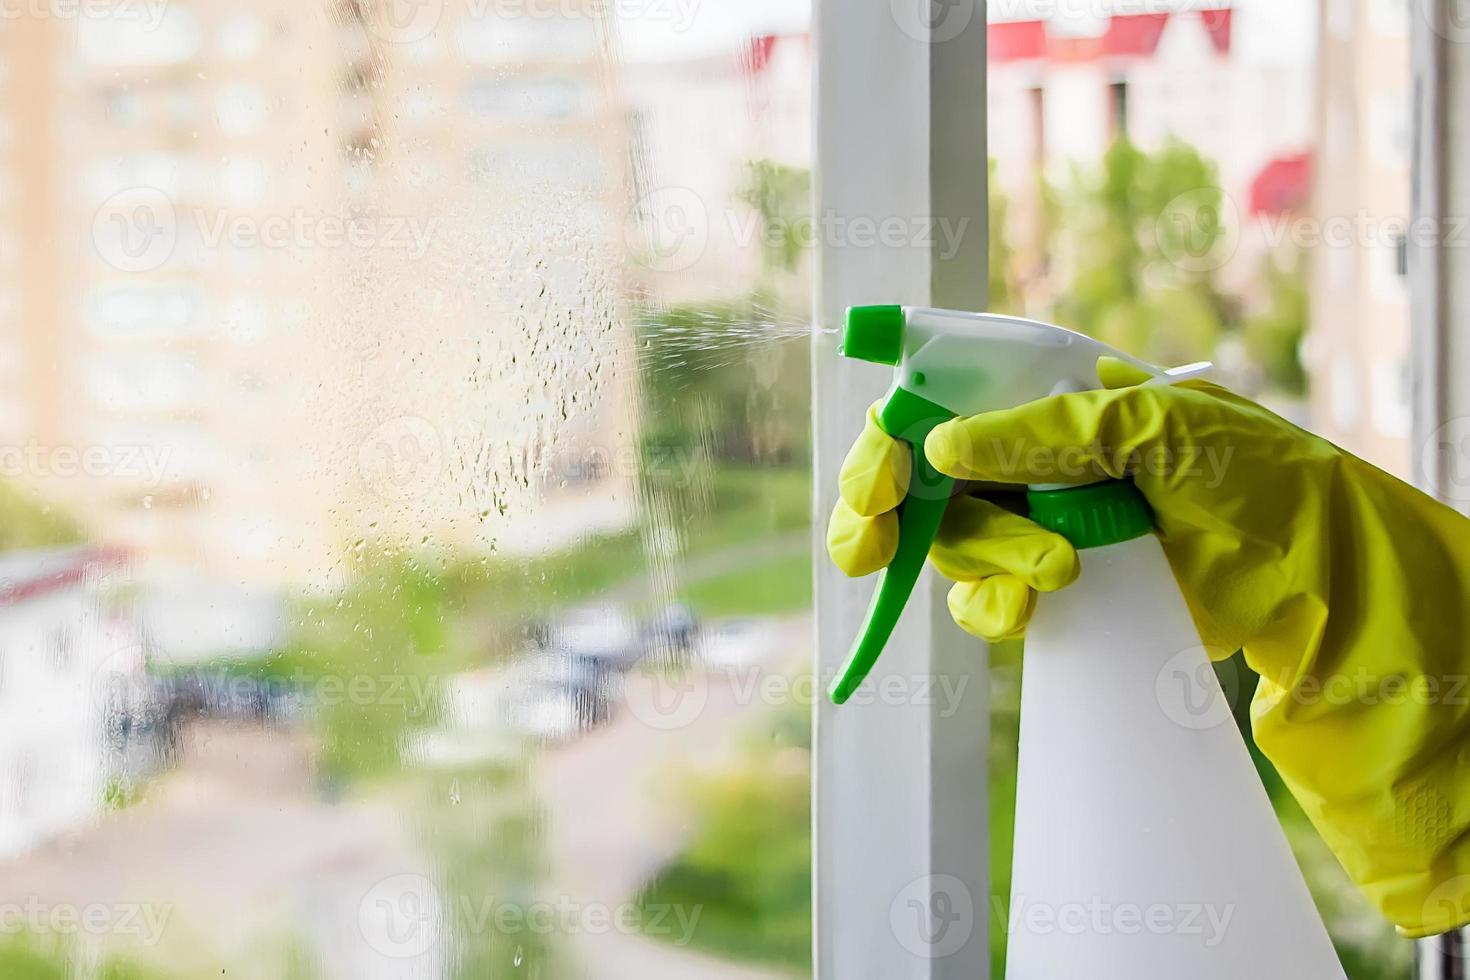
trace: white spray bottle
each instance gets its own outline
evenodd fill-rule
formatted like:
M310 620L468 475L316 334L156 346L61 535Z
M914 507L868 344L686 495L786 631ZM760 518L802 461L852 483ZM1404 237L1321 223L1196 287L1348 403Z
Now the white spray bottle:
M1019 980L1343 980L1343 972L1242 741L1153 529L1150 507L1129 481L1112 481L1079 488L1031 488L1030 517L1070 539L1082 554L1080 579L1062 592L1042 596L1026 633L1007 977ZM895 559L884 572L847 666L830 693L839 705L851 696L877 661L918 578L954 487L923 455L924 439L935 426L952 418L1010 407L1056 393L1101 388L1096 366L1099 356L1117 357L1165 383L1202 374L1208 364L1165 371L1062 327L1009 317L890 305L850 309L841 354L891 366L895 379L878 417L883 430L914 448L913 479L900 513L900 541Z

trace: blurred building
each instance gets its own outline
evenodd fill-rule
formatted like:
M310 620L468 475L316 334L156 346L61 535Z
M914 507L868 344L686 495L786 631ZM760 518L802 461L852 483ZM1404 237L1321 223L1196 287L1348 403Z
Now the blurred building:
M443 542L475 541L511 553L541 552L631 525L636 509L638 459L634 407L636 366L627 305L629 290L623 220L628 208L628 131L619 75L611 56L607 5L587 2L395 4L360 0L344 4L344 24L359 55L346 76L351 116L362 129L343 181L353 210L392 222L404 217L421 247L374 249L352 257L338 280L352 284L324 301L322 313L352 327L326 330L323 403L354 402L359 410L337 431L322 433L316 455L348 453L337 464L360 477L359 523L377 535L426 532Z
M742 48L692 52L685 56L631 61L623 68L632 129L634 209L629 222L630 247L640 291L660 296L669 302L708 302L722 297L740 298L761 278L762 242L784 229L765 229L758 211L743 198L752 185L752 165L764 162L809 176L812 163L811 112L813 52L809 33L753 36ZM808 220L804 199L792 230L810 245L822 224ZM791 284L796 304L808 302L803 278Z
M1319 4L1321 46L1317 124L1324 166L1316 187L1310 220L1320 233L1312 270L1312 323L1305 356L1313 379L1313 425L1329 439L1400 476L1409 479L1411 426L1406 233L1410 233L1410 151L1408 9L1401 0L1323 0Z
M75 548L11 553L0 557L0 856L16 854L92 818L103 805L111 777L127 772L127 737L100 737L107 721L133 718L131 696L142 689L143 649L135 624L104 613L98 600L102 584L120 556L97 549Z
M1235 2L1179 0L1179 12L1167 12L1168 3L1150 4L1151 13L1126 13L1094 18L1055 14L1045 18L993 20L989 30L991 152L1000 159L1002 181L1013 185L1039 166L1057 176L1068 162L1096 161L1116 137L1124 135L1145 149L1155 149L1171 137L1186 142L1217 162L1226 188L1241 188L1282 149L1299 151L1309 143L1311 132L1311 37L1298 38L1294 59L1256 50L1257 30L1250 30L1253 7L1237 10ZM1009 4L1007 16L1025 18L1026 4Z
M224 570L258 580L322 579L365 531L485 546L539 545L626 523L632 510L631 414L613 366L630 355L620 313L626 137L605 57L603 13L556 6L395 5L356 0L325 6L268 0L243 7L218 0L193 0L8 21L0 40L0 474L75 512L101 539L128 547L143 565ZM538 351L511 370L505 352Z
M1022 250L1022 261L1041 262L1045 257L1032 255L1044 212L1039 176L1064 185L1074 166L1095 167L1113 141L1124 136L1144 150L1156 151L1173 138L1191 145L1217 166L1233 248L1223 275L1247 286L1271 237L1259 217L1282 214L1299 205L1307 192L1304 155L1312 144L1312 32L1281 24L1281 5L1241 0L1182 0L1148 5L1149 13L1137 13L1138 5L1117 4L1117 13L1083 17L1078 7L1020 1L992 7L989 34L989 137L998 187L1011 202L1013 243ZM1027 298L1046 302L1044 287Z
M293 4L278 2L242 10L222 4L138 6L105 16L14 18L0 40L7 71L0 107L8 123L4 171L17 192L3 220L16 257L3 291L9 299L0 346L16 359L18 423L5 437L12 451L5 474L76 514L104 539L132 547L151 560L197 564L239 556L252 565L269 564L293 511L293 473L281 473L294 408L279 365L292 363L302 298L320 285L322 266L309 251L255 244L270 219L282 225L294 214L331 213L330 186L308 175L329 172L338 154L332 135L302 111L283 111L296 90L333 91L337 68L318 54L332 48L329 24L299 16ZM266 53L269 48L292 52L289 75Z

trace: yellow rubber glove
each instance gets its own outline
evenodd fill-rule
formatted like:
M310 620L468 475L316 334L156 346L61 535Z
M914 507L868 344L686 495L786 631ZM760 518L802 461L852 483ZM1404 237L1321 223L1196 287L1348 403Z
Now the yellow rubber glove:
M1004 505L1019 506L1019 494L1015 500L991 500L965 495L951 501L929 557L942 574L958 583L949 591L948 606L959 626L976 635L996 642L1021 634L1034 608L1037 591L1054 591L1076 580L1080 570L1077 554L1065 537L1046 531ZM840 475L840 497L828 526L828 549L835 563L849 576L866 576L889 564L896 551L900 529L896 509L907 489L911 465L911 450L881 431L875 406L869 410L864 430L850 451Z
M1154 508L1161 542L1204 642L1220 660L1240 649L1261 679L1252 707L1254 736L1345 868L1369 898L1409 937L1433 935L1470 921L1470 519L1244 398L1206 382L1066 394L941 425L927 439L926 455L937 468L956 479L1006 485L1081 483L1130 476ZM959 580L949 605L961 627L992 640L1021 633L1034 605L1034 591L1063 587L1076 575L1077 558L1065 541L988 501L958 497L931 556L940 570ZM834 562L850 575L867 574L891 559L908 461L871 420L843 470L842 496L828 529Z

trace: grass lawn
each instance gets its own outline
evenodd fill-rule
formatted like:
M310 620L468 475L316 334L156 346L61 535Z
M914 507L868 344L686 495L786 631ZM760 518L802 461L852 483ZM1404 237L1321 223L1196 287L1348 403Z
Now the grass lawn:
M77 975L74 971L79 963L86 962L87 954L71 945L35 938L25 935L11 935L0 942L0 975L7 980L68 980ZM86 974L102 980L163 980L166 975L149 971L128 961L108 957L95 973Z
M811 559L808 554L800 553L765 561L731 573L694 582L681 593L680 598L705 617L760 616L791 612L810 607L813 592Z
M581 548L527 559L487 559L467 561L450 568L443 578L453 602L469 611L488 612L500 620L595 600L598 594L612 587L650 574L650 563L639 528L588 540ZM689 560L770 537L777 537L811 526L810 475L805 467L767 469L727 466L712 471L708 495L682 517L675 515L673 527L682 545L677 559Z

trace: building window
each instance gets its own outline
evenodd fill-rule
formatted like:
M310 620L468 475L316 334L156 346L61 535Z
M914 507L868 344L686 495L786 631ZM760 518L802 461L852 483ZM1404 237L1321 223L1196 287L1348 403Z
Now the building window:
M1128 138L1128 105L1129 97L1127 81L1117 81L1109 84L1109 96L1110 118L1113 139L1119 139Z

